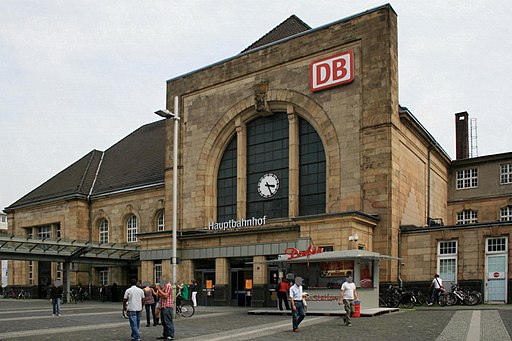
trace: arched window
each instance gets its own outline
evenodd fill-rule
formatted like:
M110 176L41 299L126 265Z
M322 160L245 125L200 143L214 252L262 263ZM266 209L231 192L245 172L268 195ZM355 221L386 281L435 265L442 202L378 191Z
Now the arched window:
M323 145L318 134L310 124L304 119L300 118L299 123L299 215L303 216L316 214L325 213L326 201L326 160Z
M101 244L108 243L109 241L109 230L108 221L105 219L104 219L100 222L99 227L99 243Z
M269 116L259 117L246 124L246 150L238 151L237 139L239 132L233 136L222 156L217 176L217 220L221 222L239 218L261 217L265 216L270 219L288 217L289 213L290 169L298 170L298 179L294 179L294 183L298 180L298 206L292 210L302 216L326 213L326 162L325 151L319 135L310 123L304 118L297 116L297 125L292 128L297 137L292 140L299 145L290 146L290 121L286 112L276 112ZM237 193L246 193L246 217L237 217ZM246 174L237 174L238 155L244 155ZM241 176L246 176L246 189L237 188L237 178ZM298 152L297 157L289 158L290 150Z
M269 116L261 117L247 124L247 217L257 217L280 218L288 216L288 194L289 160L289 124L287 114L282 112ZM266 173L280 184L270 184L265 178Z
M127 242L136 242L138 241L137 237L138 229L137 217L134 215L132 215L128 218L127 223Z
M237 136L235 135L230 142L222 158L218 173L217 182L218 193L217 200L217 217L218 221L228 221L231 219L236 219L237 191Z
M164 211L160 211L157 218L157 231L164 231L165 229L165 218Z

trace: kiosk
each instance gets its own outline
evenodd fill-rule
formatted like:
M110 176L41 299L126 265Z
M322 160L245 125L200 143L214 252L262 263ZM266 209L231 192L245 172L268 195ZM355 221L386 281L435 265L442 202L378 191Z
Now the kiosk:
M379 308L379 261L384 260L395 260L399 258L364 250L350 250L325 252L320 248L310 248L306 251L300 251L291 248L286 250L285 255L280 255L276 261L280 269L287 278L293 278L297 276L304 278L303 291L309 293L308 304L308 309L315 310L332 310L339 309L338 303L341 286L348 274L352 272L361 304L365 308Z

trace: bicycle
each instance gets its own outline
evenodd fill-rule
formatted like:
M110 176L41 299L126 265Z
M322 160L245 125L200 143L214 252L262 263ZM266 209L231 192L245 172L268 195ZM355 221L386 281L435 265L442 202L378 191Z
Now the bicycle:
M182 300L179 305L176 306L176 314L181 316L184 317L191 317L194 315L195 311L195 309L193 305L187 300Z
M451 288L452 292L447 295L446 305L464 304L472 306L478 304L479 300L478 296L472 292L461 288L456 284L452 284Z
M22 288L17 297L17 299L30 299L31 297L31 296L30 292L26 291L23 289Z

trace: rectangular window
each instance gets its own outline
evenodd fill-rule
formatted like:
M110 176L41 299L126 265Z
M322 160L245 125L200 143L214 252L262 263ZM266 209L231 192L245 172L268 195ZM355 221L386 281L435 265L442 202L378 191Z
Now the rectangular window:
M511 184L512 182L512 163L505 163L500 165L500 183L503 184Z
M458 244L456 240L450 240L446 241L438 241L438 250L437 254L438 260L438 272L440 276L444 281L449 282L455 282L457 273L457 252ZM444 286L449 288L449 287L447 282Z
M56 224L55 232L56 234L56 238L61 238L61 228L60 224Z
M486 247L487 253L499 253L506 252L508 247L507 244L507 238L505 237L500 237L496 238L488 238L486 241L487 246Z
M51 226L49 225L44 225L46 226L41 226L39 227L38 238L40 239L44 239L51 238Z
M155 283L160 283L161 278L162 274L162 266L161 261L155 261L154 264L154 279Z
M501 208L500 210L500 221L512 221L512 206L508 206L504 208Z
M457 170L456 175L456 188L459 189L465 189L474 188L478 187L478 171L476 168L473 168L469 169Z
M57 265L56 279L62 282L62 278L63 264L62 262L58 262Z
M438 245L439 245L438 254L441 255L456 255L457 253L457 242L456 240L453 240L449 241L440 241Z
M28 268L29 285L34 285L33 268L33 261L29 261Z
M476 224L478 221L477 216L477 211L469 210L465 210L457 213L457 220L456 224L458 225L467 224Z
M99 284L102 285L108 285L109 270L107 269L101 269L99 272Z

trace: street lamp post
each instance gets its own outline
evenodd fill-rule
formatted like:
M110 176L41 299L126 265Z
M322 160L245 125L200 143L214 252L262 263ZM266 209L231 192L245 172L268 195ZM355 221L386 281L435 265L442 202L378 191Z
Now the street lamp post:
M154 113L167 119L174 119L173 162L173 198L172 221L172 282L173 290L177 280L176 276L177 256L177 192L178 190L177 185L178 175L177 177L178 169L178 144L179 122L180 119L179 114L179 96L174 96L174 113L167 110L159 110ZM174 304L173 312L173 316L175 316L176 308L176 304Z

